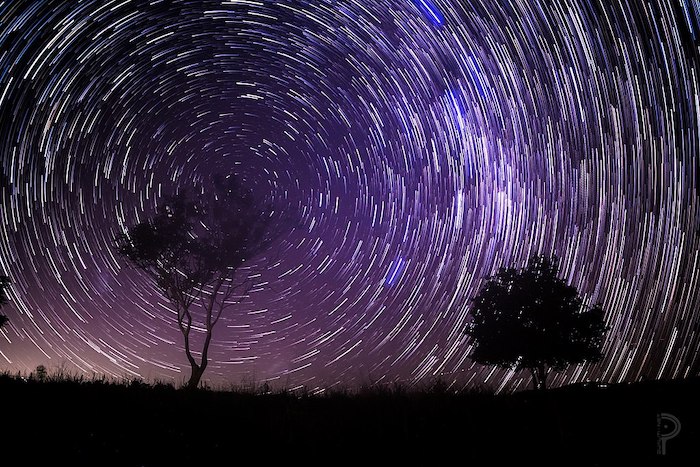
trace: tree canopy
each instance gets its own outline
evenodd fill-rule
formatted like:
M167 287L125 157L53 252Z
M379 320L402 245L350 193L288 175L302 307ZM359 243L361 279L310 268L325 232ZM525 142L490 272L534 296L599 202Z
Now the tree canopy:
M473 348L470 356L475 362L532 371L534 388L545 388L548 369L563 370L567 365L598 361L602 357L601 348L607 328L604 321L604 313L600 305L587 307L575 288L558 277L558 260L556 256L550 257L540 255L531 257L526 267L519 270L512 268L501 268L495 276L489 277L471 303L471 320L465 331L472 339Z

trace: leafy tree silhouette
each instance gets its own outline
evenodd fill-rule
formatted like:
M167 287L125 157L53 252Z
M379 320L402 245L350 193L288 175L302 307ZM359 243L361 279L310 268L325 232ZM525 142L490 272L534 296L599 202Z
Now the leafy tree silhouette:
M470 357L475 362L495 365L507 368L527 369L532 373L534 389L545 389L549 369L561 370L571 364L597 361L602 357L601 348L605 333L608 329L604 321L604 313L600 305L589 307L585 306L575 287L568 285L558 277L558 257L532 256L526 267L519 270L512 268L501 268L495 276L488 278L472 302L471 311L472 318L465 331L472 339L473 347Z
M9 299L7 294L7 290L8 290L11 284L11 280L8 276L0 275L0 307L1 307L9 303ZM9 322L9 318L4 314L0 314L0 329Z
M266 250L272 240L269 230L273 209L258 202L251 191L243 187L235 177L216 175L209 190L200 190L195 196L183 191L165 198L152 218L133 226L115 239L118 252L137 268L145 272L155 283L162 294L170 301L177 315L177 324L183 336L185 353L191 368L191 375L185 387L191 389L197 388L209 361L208 353L213 330L225 309L238 302L235 295L244 296L252 286L251 278L240 270L244 263ZM194 326L201 326L205 334L198 362L192 347L191 333Z

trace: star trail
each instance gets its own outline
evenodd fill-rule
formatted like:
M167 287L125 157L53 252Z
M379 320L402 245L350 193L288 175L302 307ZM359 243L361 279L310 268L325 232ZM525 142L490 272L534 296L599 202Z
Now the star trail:
M25 1L0 1L0 272L12 277L10 324L0 331L0 369L27 372L41 364L81 372L182 382L189 371L172 310L148 278L117 257L113 238L149 216L168 192L205 181L215 173L235 173L263 197L298 210L300 221L281 235L272 249L247 269L255 284L238 306L229 310L215 330L206 379L217 385L248 379L315 388L371 382L417 382L440 376L462 387L488 385L500 389L526 388L529 374L478 366L468 359L469 342L464 333L470 302L486 276L540 252L560 255L563 275L591 303L602 303L610 326L601 363L573 367L552 377L552 385L597 379L612 382L697 375L700 370L700 124L699 57L700 5L691 0L535 1L380 0L82 1Z

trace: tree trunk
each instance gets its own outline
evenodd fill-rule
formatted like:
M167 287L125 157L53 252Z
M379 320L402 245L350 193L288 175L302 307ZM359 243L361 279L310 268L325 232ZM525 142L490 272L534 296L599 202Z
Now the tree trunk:
M208 363L208 351L211 340L211 330L207 332L202 351L201 361L198 365L191 353L189 346L190 345L188 335L185 336L186 354L191 366L191 375L189 380L185 387L189 390L197 389Z
M530 368L530 373L531 371L532 377L533 389L535 390L539 390L540 388L539 376L536 368Z
M204 371L201 367L195 364L191 364L191 374L190 378L185 387L189 390L193 390L198 388L200 381Z
M540 365L538 368L540 374L539 378L540 382L540 389L542 390L546 390L547 370L545 365Z
M533 389L538 390L545 390L546 388L547 370L546 365L540 365L536 367L533 367L529 369L532 375Z
M191 352L189 335L191 328L191 324L192 318L187 309L183 314L178 316L178 324L183 335L184 339L184 345L186 356L191 367L191 375L185 387L186 389L191 390L197 389L207 364L207 356L206 358L210 337L210 333L208 333L208 338L206 342L201 364L197 364L195 359ZM186 322L182 322L186 319Z

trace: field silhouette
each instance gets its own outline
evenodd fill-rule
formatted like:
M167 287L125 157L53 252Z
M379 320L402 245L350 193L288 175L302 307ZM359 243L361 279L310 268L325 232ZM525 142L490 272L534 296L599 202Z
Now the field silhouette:
M432 459L437 466L450 455L466 466L470 460L494 460L517 457L528 464L607 465L617 459L667 465L697 453L700 379L657 381L611 385L576 385L555 389L495 395L483 392L452 393L440 382L421 388L398 386L379 386L315 395L302 392L270 391L265 385L245 391L181 390L168 385L149 385L141 382L117 383L102 379L36 377L24 378L7 374L0 377L0 389L4 402L1 436L6 451L45 466L67 461L69 465L234 465L251 459L266 466L271 459L308 459L313 464L388 459ZM657 455L658 415L670 412L683 423L678 436L667 441L665 456Z

